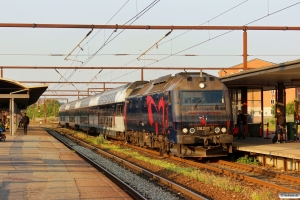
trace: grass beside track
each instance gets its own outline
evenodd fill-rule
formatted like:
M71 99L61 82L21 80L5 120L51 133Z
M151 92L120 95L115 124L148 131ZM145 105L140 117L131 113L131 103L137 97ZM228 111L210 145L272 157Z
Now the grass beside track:
M79 131L75 131L69 130L67 133L89 142L100 147L100 148L124 154L134 159L148 163L156 166L182 175L195 180L205 183L205 184L220 188L224 190L243 194L244 196L248 197L253 200L270 200L277 196L274 191L270 191L269 189L265 188L254 189L254 188L250 186L248 187L240 182L226 176L221 176L205 171L200 170L192 167L183 167L173 163L163 160L155 159L151 158L141 155L137 152L133 151L132 149L121 147L110 142L104 139L103 134L96 137L89 136Z

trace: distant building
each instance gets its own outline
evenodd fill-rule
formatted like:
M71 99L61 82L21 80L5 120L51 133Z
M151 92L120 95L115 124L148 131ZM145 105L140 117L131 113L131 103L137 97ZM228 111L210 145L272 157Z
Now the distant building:
M257 123L261 122L261 112L263 112L264 118L264 123L268 122L271 119L273 119L273 115L275 111L272 109L276 102L276 97L275 99L276 91L274 90L264 91L263 94L263 110L261 110L261 100L260 89L248 89L248 93L247 100L248 98L247 107L248 111L247 111L249 122L252 122ZM249 61L248 60L247 67L250 68L261 68L271 66L275 64L270 62L258 59L254 59ZM286 103L288 103L293 102L297 97L299 100L300 88L289 88L291 89L286 89ZM237 68L243 68L243 63L236 65L226 69L226 71L222 70L218 72L219 77L220 77L241 72L244 69L234 69Z

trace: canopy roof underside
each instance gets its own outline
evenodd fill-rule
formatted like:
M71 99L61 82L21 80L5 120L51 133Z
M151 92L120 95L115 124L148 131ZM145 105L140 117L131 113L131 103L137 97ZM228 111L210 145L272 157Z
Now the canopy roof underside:
M14 100L19 109L25 109L30 105L35 103L46 90L48 87L48 85L31 86L27 86L23 84L13 80L2 78L0 78L0 108L3 109L9 109L10 101L9 95L12 94L27 94L30 96L27 98L21 98L15 97Z

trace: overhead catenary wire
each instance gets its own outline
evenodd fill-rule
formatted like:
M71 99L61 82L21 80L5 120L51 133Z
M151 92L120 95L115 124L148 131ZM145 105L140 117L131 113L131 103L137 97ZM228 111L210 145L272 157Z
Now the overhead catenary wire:
M110 40L109 40L112 35L118 30L116 29L117 30L113 31L109 37L96 52L81 64L81 66L83 66L89 62L102 48L112 41L119 35L124 31L125 31L125 29L121 31L114 37ZM126 24L131 21L132 21L129 25L129 26L134 22L140 17L145 14L148 10L158 3L161 0L156 0L151 3L139 13L125 23ZM75 69L74 72L76 71ZM74 74L73 72L72 75Z
M136 15L126 22L123 24L126 25L128 23L133 20L133 21L130 25L134 22L141 16L151 8L158 2L161 0L155 0L151 3L139 13L137 14ZM99 49L83 63L82 66L88 63L101 49L109 43L124 31L125 30L123 30L113 38L112 39L112 40L109 40L113 33L117 31L116 29L114 32L112 32L109 38L105 40L105 41Z
M176 56L180 56L178 55L173 55Z
M129 0L126 1L128 2L125 2L117 12L105 23L107 24L122 10L129 1ZM86 44L83 45L83 47L89 43L102 29L98 30L90 39L91 40L88 40Z
M161 0L156 0L154 1L139 13L132 18L123 24L125 25L131 21L133 21L127 26L129 26L133 23L140 17L146 13L148 11ZM111 42L118 36L123 32L125 31L125 29L121 30L117 35L110 40L111 35L117 31L117 28L116 30L112 32L108 39L106 40L105 41L99 49L82 64L82 66L86 64L92 59L93 59L96 54L105 46Z
M124 24L124 25L130 22L131 20L132 22L127 26L129 26L133 23L140 17L146 13L148 11L161 0L154 0L153 2L149 4L149 5L136 15L125 23ZM110 36L96 52L85 61L82 65L83 66L89 62L101 49L112 41L123 32L125 31L125 29L121 30L117 35L110 40L109 40L113 33L117 31L117 28Z
M80 91L77 87L76 88L74 84L69 82L68 80L64 78L62 74L58 72L59 71L55 69L55 70L66 82L70 84L77 90L78 90L79 94L80 92Z
M182 50L174 54L178 54L183 52L187 50L195 47L205 43L214 39L218 38L231 32L235 30L231 30L226 32L225 32L214 37L197 44L194 45L188 48ZM293 4L278 10L271 13L267 15L261 17L246 24L243 26L253 23L262 19L270 16L277 13L287 9L296 5L300 3L300 2L296 2L298 3ZM161 59L155 62L153 62L147 65L145 65L145 67L149 66L155 63L159 62L168 58L174 55L172 54L173 55L169 55L164 58ZM113 79L111 79L111 81L128 75L132 73L138 70L134 70L124 75L122 75Z
M74 50L78 47L83 51L83 48L81 47L80 46L81 43L92 33L93 29L92 27L92 31L91 29L86 35L74 48L64 59L65 60L70 60L68 58Z
M158 3L158 0L157 2L155 1L150 4L155 3L154 5L153 5L149 8L147 8L147 9L145 12L144 11L145 9L140 12L140 13L143 12L144 12L143 14L145 14L146 11L147 11L151 8L156 4ZM135 61L137 59L134 59L132 60L126 64L122 66L125 66ZM103 75L104 76L116 70L113 70ZM117 36L124 31L123 29ZM116 36L113 38L114 39Z
M229 9L214 17L208 20L208 21L212 21L212 20L217 18L234 9L235 8L236 8L241 5L248 1L249 0L245 0L247 1L242 2L239 4ZM122 66L125 66L137 60L135 59L134 59L130 61L124 65ZM187 32L188 32L190 31L186 31L186 32L180 35L171 39L171 40L174 39L186 33ZM161 45L169 41L171 41L169 40L160 44ZM207 23L207 21L203 23L200 25ZM106 75L105 73L103 76ZM113 71L115 71L114 69Z
M172 55L167 56L161 59L156 62L153 62L145 66L146 67L158 62L159 62L168 58L174 55L175 54L175 55L181 53L185 51L193 48L200 45L210 41L212 40L220 37L234 31L235 30L232 30L225 32L218 35L212 38L210 38L206 40L192 46L177 52L177 53L172 54ZM270 16L277 13L287 9L296 5L300 3L300 2L296 2L298 3L293 4L278 10L271 13L267 15L261 17L246 24L244 26L251 24L258 21L262 19Z
M167 34L166 34L159 40L144 52L136 59L139 60L140 60L140 58L153 48L153 47L158 45L158 43L168 36L170 34L172 34L170 33L174 30L169 31Z
M58 89L62 87L62 84L61 87L59 83L55 85L50 89L54 89L53 90L56 88L58 88ZM70 76L66 79L70 79L68 78L73 75L76 71L78 69L75 69L70 75ZM77 57L80 52L80 50L79 50L74 60L78 58ZM66 75L69 70L68 70L64 73L63 77ZM72 61L71 65L69 66L72 66L75 61ZM61 81L61 78L60 79Z
M201 25L203 25L223 15L236 8L247 2L249 0L246 0L242 2L227 10L212 18L200 24ZM166 43L171 41L172 40L177 38L193 30L189 30L187 31L186 31L175 37L173 37L173 38L162 43L159 45L162 45Z
M129 0L128 1L124 3L118 11L109 19L107 23L108 23L120 12L129 1ZM83 47L87 44L88 44L88 42L92 40L101 30L99 30L91 39L87 41L87 43L83 45ZM72 77L72 76L76 71L75 69L70 75L68 78L68 79ZM74 58L76 59L80 52L80 50L77 54L78 55ZM67 70L64 75L69 71ZM74 62L74 61L70 64L72 65ZM60 84L57 84L57 88L59 85ZM54 85L54 87L53 90L55 87ZM89 33L91 33L90 31ZM83 65L83 62L82 63Z
M98 76L103 70L102 68L89 82L89 83L86 84L86 86Z

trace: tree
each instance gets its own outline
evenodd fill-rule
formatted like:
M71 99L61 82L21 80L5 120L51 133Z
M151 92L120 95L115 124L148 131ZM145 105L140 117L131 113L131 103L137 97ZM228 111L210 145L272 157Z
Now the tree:
M286 108L285 112L287 116L295 115L294 114L294 102L290 102L286 104ZM273 113L274 118L276 114L276 105L274 105L276 104L272 105L272 110L274 111Z
M293 115L294 115L294 102L289 102L286 106L286 115L290 116Z
M40 104L38 107L37 104L33 104L29 106L26 111L29 118L33 119L34 118L43 118L44 116L44 104ZM46 117L53 117L58 115L59 107L60 109L60 104L58 101L54 100L46 100ZM40 110L41 111L39 113L38 110ZM55 109L54 108L55 105ZM40 109L39 108L40 106ZM55 114L54 112L55 111Z

